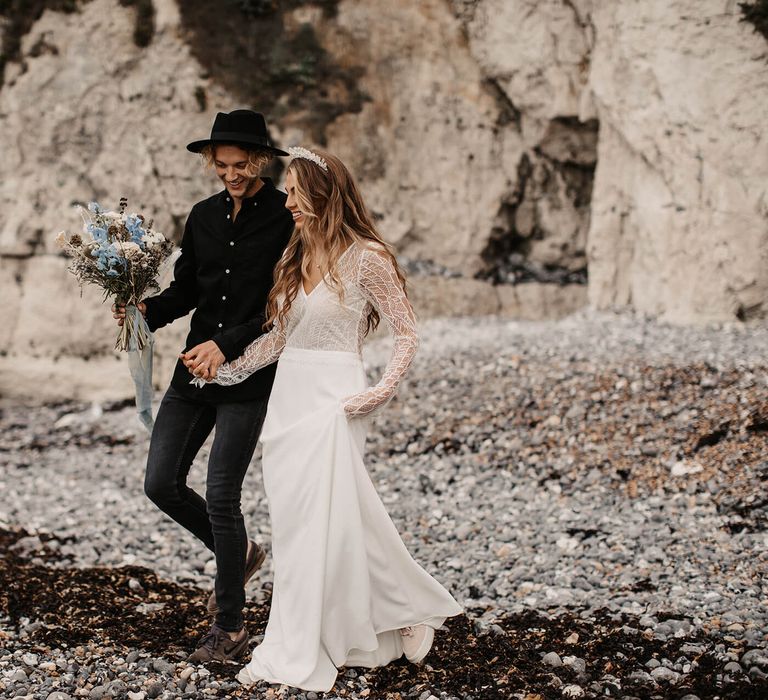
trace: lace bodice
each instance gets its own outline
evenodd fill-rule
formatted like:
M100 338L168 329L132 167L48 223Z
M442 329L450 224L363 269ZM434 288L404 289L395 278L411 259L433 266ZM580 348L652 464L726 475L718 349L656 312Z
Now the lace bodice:
M344 289L343 301L336 291L323 280L307 295L302 285L286 316L284 328L275 327L248 346L241 357L219 367L214 382L224 385L236 384L243 381L254 372L276 361L285 347L313 350L329 350L361 353L368 315L373 305L393 332L394 342L392 354L381 379L377 384L345 401L344 410L350 416L365 415L385 404L392 397L412 361L418 345L414 313L399 281L394 266L388 256L370 244L355 243L344 252L337 263L337 272ZM192 381L202 386L202 379Z

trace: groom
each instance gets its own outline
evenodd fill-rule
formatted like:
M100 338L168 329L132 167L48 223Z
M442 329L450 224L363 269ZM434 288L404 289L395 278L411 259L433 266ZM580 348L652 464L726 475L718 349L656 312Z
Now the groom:
M198 376L210 378L221 364L241 356L246 346L261 334L267 297L272 285L272 272L290 237L294 221L285 206L286 195L277 190L270 179L259 176L274 155L289 155L271 145L263 115L247 110L218 113L209 138L188 144L187 150L200 154L223 182L225 190L196 204L188 216L172 284L164 291L138 305L153 332L194 310L183 356ZM264 562L265 553L254 541L248 541L240 506L241 486L259 437L276 366L261 369L241 384L227 387L211 384L199 389L190 384L191 373L179 359L171 384L159 407L150 444L145 482L145 494L163 511L195 536L215 554L217 570L214 593L207 604L216 621L189 660L193 662L234 659L247 647L248 637L243 622L244 584ZM208 462L205 499L186 485L193 459L215 426L215 433ZM119 324L124 320L124 308L112 308Z

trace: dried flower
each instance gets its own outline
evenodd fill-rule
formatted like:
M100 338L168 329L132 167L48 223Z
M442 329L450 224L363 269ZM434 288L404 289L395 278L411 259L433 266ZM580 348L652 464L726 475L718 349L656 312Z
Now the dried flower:
M141 227L146 218L141 214L127 213L127 199L121 198L119 212L104 211L97 202L90 202L87 210L79 208L84 221L83 234L72 234L68 241L65 231L57 235L56 241L72 259L69 269L82 285L93 284L103 289L105 298L111 297L124 304L135 304L143 298L149 290L157 289L160 265L171 253L172 245L158 230L148 231ZM116 344L117 349L127 350L133 330L124 324ZM140 350L147 339L138 338L137 342Z

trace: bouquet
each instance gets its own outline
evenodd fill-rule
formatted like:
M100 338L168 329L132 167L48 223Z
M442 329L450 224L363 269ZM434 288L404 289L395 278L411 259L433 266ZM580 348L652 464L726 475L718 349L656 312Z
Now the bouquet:
M116 350L129 351L131 371L137 390L136 402L140 419L151 431L152 423L151 408L152 386L152 335L137 305L148 291L159 289L158 281L161 265L171 254L173 246L161 232L152 229L152 219L147 223L144 215L126 212L127 200L121 197L119 211L105 211L97 202L91 202L86 210L79 207L83 220L82 232L69 235L65 232L58 233L57 241L72 261L68 269L77 279L81 287L85 284L94 284L103 290L105 300L114 298L115 304L126 306L126 315L115 344Z
M83 221L82 234L75 233L68 236L65 232L58 233L57 242L72 259L69 269L77 279L81 286L87 283L96 285L102 288L105 300L113 296L116 305L135 306L146 295L147 291L159 289L157 280L161 264L172 253L172 245L163 234L153 229L151 219L147 224L144 215L126 212L127 200L121 197L119 212L104 211L97 202L91 202L86 210L79 206ZM141 351L149 341L146 329L136 324L135 313L127 313L115 345L116 349L124 351L134 346Z

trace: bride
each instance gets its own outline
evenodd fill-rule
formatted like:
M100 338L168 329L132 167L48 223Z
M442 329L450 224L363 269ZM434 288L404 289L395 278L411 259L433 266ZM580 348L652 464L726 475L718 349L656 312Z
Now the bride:
M332 689L340 666L380 667L405 654L410 661L420 663L431 648L435 629L462 610L452 596L411 558L375 490L362 460L369 415L391 399L413 358L418 344L413 311L406 295L404 277L389 245L380 238L350 173L338 158L323 152L296 148L286 176L287 206L295 220L295 230L275 273L275 283L266 308L271 330L248 346L241 357L220 367L212 379L190 358L184 360L199 387L209 380L225 386L241 382L258 369L279 360L262 435L264 484L272 523L272 549L275 575L271 610L263 642L254 649L250 662L237 676L246 686L261 680L317 691ZM379 382L368 388L361 358L361 341L375 328L382 316L395 334L392 355Z

